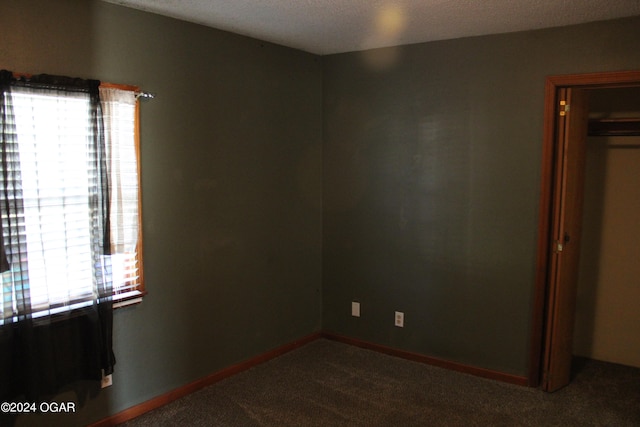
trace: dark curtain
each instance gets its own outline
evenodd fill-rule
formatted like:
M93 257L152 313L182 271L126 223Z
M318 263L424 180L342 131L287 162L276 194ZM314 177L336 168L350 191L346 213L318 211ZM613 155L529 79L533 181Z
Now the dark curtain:
M32 401L57 393L64 387L80 380L100 380L103 370L106 375L112 373L115 360L112 348L112 292L109 251L109 206L104 133L98 87L99 81L42 75L18 79L10 72L3 70L0 74L0 209L2 215L2 232L0 236L0 267L2 272L10 270L18 280L3 282L3 309L0 327L0 401L15 401L20 399ZM89 128L91 134L88 141L89 199L93 272L96 297L87 302L83 308L55 314L37 315L31 309L24 221L19 220L23 206L20 170L20 158L11 95L12 90L24 87L63 97L70 93L85 93L90 101Z

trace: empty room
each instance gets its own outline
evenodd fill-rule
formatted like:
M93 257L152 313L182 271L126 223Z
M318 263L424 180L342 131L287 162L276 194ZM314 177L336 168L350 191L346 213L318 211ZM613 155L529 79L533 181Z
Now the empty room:
M636 0L535 1L195 0L3 0L0 4L0 73L2 89L1 263L3 314L0 324L0 424L9 426L208 425L249 426L280 425L640 425L640 284L638 280L640 157L640 3ZM77 235L67 227L74 217L87 226ZM61 199L53 220L42 218ZM91 183L78 194L79 176ZM49 143L62 127L68 133ZM72 245L87 251L72 256Z

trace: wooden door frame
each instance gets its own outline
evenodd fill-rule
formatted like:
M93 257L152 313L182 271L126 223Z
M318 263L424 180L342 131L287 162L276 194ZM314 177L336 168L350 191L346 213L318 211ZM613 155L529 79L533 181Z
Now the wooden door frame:
M623 71L615 72L563 75L547 77L545 84L544 116L540 198L536 262L536 270L533 313L530 347L528 386L537 387L541 382L541 371L542 363L545 352L544 343L547 325L545 325L547 308L553 306L553 296L548 291L550 284L549 271L552 253L552 241L555 177L556 127L557 95L560 88L607 88L640 86L640 71Z

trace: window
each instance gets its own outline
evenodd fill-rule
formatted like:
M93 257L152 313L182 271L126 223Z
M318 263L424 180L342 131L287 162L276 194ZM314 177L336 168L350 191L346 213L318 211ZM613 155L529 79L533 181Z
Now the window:
M115 85L101 85L100 90L100 108L94 109L86 92L66 91L62 94L52 88L17 85L4 95L3 110L12 110L13 122L6 120L2 127L12 126L11 147L3 149L2 172L6 181L11 181L17 197L5 188L1 197L3 206L8 206L7 199L14 197L18 202L2 211L3 246L10 259L2 270L0 295L3 301L1 322L21 316L20 303L29 305L32 318L64 312L90 304L100 298L96 289L96 276L107 282L115 307L139 302L143 295L139 183L138 110L135 88ZM28 288L28 301L21 301L15 293ZM88 142L94 132L103 143L98 146ZM98 196L101 184L108 189L108 199ZM105 250L96 250L96 233L101 233L100 240ZM105 163L104 169L94 167L97 161ZM96 110L100 117L96 120Z

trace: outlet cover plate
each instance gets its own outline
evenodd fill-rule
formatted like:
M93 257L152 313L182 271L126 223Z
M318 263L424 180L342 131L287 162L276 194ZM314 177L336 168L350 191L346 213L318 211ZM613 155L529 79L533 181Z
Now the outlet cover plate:
M404 314L405 313L396 311L395 314L395 318L394 325L397 327L404 327Z
M360 303L358 302L352 302L352 307L351 312L353 317L360 317Z

